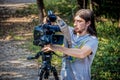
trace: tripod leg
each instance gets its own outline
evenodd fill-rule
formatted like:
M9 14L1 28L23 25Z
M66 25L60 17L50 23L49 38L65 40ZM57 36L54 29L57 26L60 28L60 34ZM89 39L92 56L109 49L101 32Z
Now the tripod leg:
M49 70L46 70L44 75L44 79L48 79L49 75Z
M40 68L38 73L39 79L37 80L42 80L43 79L44 69L45 68Z
M52 67L52 71L55 78L55 80L59 80L59 79L56 68L54 67Z

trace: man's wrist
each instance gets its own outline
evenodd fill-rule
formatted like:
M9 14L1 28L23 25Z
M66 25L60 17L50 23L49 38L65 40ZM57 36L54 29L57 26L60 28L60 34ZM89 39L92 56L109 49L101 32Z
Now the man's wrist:
M60 51L60 53L62 49L61 46L57 45L52 45L51 48L55 51Z

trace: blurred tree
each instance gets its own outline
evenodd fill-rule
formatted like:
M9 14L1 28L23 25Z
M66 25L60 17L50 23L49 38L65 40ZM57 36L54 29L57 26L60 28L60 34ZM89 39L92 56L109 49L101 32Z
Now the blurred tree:
M120 27L120 2L117 0L77 0L77 2L79 6L80 9L84 8L85 10L87 8L95 11L96 16L105 16L107 18L111 19L111 20L113 24L117 21L118 21L119 25L118 23L118 27Z
M93 10L92 4L92 0L89 0L89 6L90 10Z
M86 9L87 7L88 0L77 0L79 7L79 8L83 8Z
M80 8L87 9L88 8L92 10L93 10L92 4L92 0L77 0L79 7Z
M107 18L111 19L111 20L113 23L113 25L115 21L118 21L119 23L118 27L120 24L119 19L120 21L119 17L120 19L120 14L119 16L120 12L120 2L117 0L92 0L97 4L98 4L97 8L96 6L93 7L97 9L95 10L97 15L103 15Z
M40 23L44 22L43 21L44 16L46 15L45 10L44 4L43 0L37 0L38 9L39 11L39 15Z

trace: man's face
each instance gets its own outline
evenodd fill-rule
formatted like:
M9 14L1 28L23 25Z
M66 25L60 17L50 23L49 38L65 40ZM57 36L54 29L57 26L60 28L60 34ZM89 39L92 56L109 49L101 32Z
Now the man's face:
M77 33L81 33L86 30L87 30L87 22L85 20L78 16L75 16L74 19L74 31Z

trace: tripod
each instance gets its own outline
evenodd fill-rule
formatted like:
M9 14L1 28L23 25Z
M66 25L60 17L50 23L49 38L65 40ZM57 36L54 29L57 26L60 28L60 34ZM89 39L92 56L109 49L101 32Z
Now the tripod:
M38 80L48 79L50 74L50 70L52 72L55 79L55 80L59 80L56 68L55 67L51 65L52 54L55 54L55 52L46 52L48 53L44 52L40 51L42 52L39 52L33 57L30 56L26 58L29 60L34 59L38 59L40 55L41 57L42 55L42 64L40 68L39 67L38 76L39 77Z

